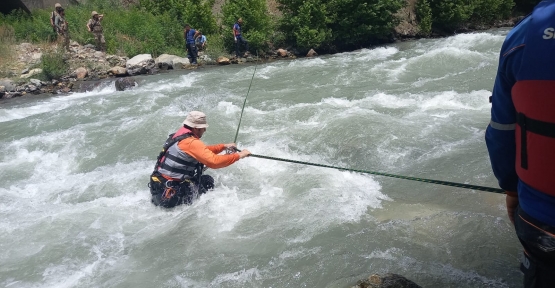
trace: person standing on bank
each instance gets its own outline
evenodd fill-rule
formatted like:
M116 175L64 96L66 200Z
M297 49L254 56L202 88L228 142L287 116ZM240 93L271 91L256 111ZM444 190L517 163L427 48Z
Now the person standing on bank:
M498 180L500 187L506 191L506 203L509 219L514 224L517 236L524 249L520 268L524 275L524 287L555 287L555 68L555 57L553 53L555 49L555 1L542 1L534 9L533 13L524 19L509 32L501 49L499 65L491 99L492 105L490 123L486 131L486 141L494 174Z
M197 52L198 51L203 51L206 47L207 40L205 34L204 36L200 30L198 30L198 35L199 35L196 39Z
M191 204L195 198L214 187L214 180L211 176L202 174L205 166L213 169L224 168L249 155L249 151L245 149L237 153L235 143L206 146L200 139L208 126L205 114L198 111L191 111L183 122L183 126L175 133L170 135L166 141L161 152L158 157L154 170L150 177L149 185L152 197L151 201L154 205L169 208L184 204ZM217 155L225 150L232 154Z
M51 27L52 27L54 32L58 32L57 31L55 23L56 16L58 15L63 8L62 7L60 3L55 3L55 10L52 12L51 13L50 21Z
M55 20L55 24L57 32L62 41L63 45L67 52L68 50L69 52L69 38L68 27L68 23L65 19L65 12L63 8L62 8L56 16Z
M88 31L93 33L95 39L96 45L96 49L102 51L102 52L106 52L105 41L105 39L103 35L103 29L101 24L101 20L102 22L104 16L102 14L98 14L96 11L92 11L91 15L91 19L88 20L87 27Z
M235 44L236 52L236 57L239 58L240 56L240 47L241 45L245 45L245 51L246 49L245 55L248 55L248 50L249 50L248 46L248 42L243 38L242 33L242 26L243 22L242 18L239 18L237 22L234 24L233 28L233 32Z
M189 24L185 24L184 34L185 42L186 42L187 56L190 60L190 64L196 65L197 63L197 49L195 44L195 40L197 36L198 38L199 32L196 30L191 28Z

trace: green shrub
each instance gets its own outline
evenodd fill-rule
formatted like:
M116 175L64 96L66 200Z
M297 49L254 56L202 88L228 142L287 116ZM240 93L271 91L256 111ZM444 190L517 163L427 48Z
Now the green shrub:
M168 14L173 19L182 24L190 24L194 29L198 29L202 31L206 34L216 33L218 31L216 21L211 9L215 0L140 0L140 4L145 10L157 15Z
M331 0L328 5L328 11L333 12L330 16L332 20L328 26L332 29L334 44L340 50L361 48L368 45L386 41L390 39L395 27L399 24L399 20L395 15L403 6L407 2L403 0Z
M104 15L102 23L108 52L114 54L118 53L132 57L138 54L149 53L155 56L163 53L184 54L184 45L182 24L168 13L154 15L137 7L125 8L119 5L117 0L90 0L85 4L68 6L65 10L71 39L83 45L88 44L95 44L93 34L87 30L86 24L91 16L91 11L95 10ZM31 16L19 11L15 12L9 15L0 17L0 25L4 24L13 27L17 41L42 42L56 40L57 36L50 25L50 10L35 10Z
M416 11L415 11L418 23L418 26L420 31L419 33L423 36L427 36L431 34L432 28L432 12L429 4L427 0L419 0L416 4Z
M41 66L43 74L47 80L57 79L62 76L65 75L69 67L64 57L64 53L61 49L56 51L44 53L41 58Z
M223 28L222 30L225 47L230 51L234 50L233 26L239 18L243 18L242 32L243 36L249 43L251 50L266 50L269 45L268 41L272 33L273 27L268 11L266 3L266 0L228 0L222 7L223 18L222 20Z
M317 49L323 46L330 45L332 40L332 30L327 26L331 21L330 14L327 9L326 1L318 0L278 0L280 9L283 14L280 24L281 30L284 31L286 39L289 43L293 44L302 50Z
M511 14L514 3L513 0L455 0L451 1L439 0L429 0L430 6L432 11L434 28L450 32L454 31L468 24L491 24L496 20L508 18Z

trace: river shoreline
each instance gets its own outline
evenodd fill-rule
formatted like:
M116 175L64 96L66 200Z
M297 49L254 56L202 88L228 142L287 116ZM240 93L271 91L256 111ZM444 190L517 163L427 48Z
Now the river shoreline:
M310 53L306 56L299 55L296 51L292 52L282 49L270 51L259 57L250 55L246 58L232 58L228 55L218 57L217 61L205 55L199 55L199 65L184 64L178 68L169 67L156 63L154 67L136 75L129 75L124 67L129 66L124 63L130 59L124 56L110 55L95 51L93 47L81 46L77 43L72 41L72 52L68 53L70 58L78 59L78 67L73 63L69 73L57 79L50 81L44 81L32 78L32 75L23 78L25 73L30 73L37 69L24 68L20 76L0 79L0 105L9 99L32 95L41 95L45 96L66 95L77 92L86 92L102 83L113 81L123 78L153 75L176 72L182 70L212 69L224 65L249 65L279 61L322 56L334 54L324 54ZM515 17L508 20L498 22L491 26L471 27L455 34L443 34L435 33L425 39L445 38L458 34L479 32L497 28L507 28L513 26L524 17ZM425 38L403 35L399 34L392 42L363 48L370 49L394 43L412 41ZM36 67L40 62L28 62L29 56L19 63L14 66ZM25 46L26 50L36 51L36 45L28 43L21 43L13 47ZM85 76L79 77L77 69L86 69ZM124 73L118 73L116 68L125 69ZM56 43L49 48L56 48ZM14 48L17 52L21 48ZM32 58L38 57L34 53ZM167 55L174 57L181 57L172 55Z

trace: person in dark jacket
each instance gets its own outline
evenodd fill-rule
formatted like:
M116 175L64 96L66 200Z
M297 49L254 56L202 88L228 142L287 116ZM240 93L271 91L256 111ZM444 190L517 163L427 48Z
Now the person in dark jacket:
M189 24L185 24L184 31L184 36L186 44L187 53L187 57L189 58L191 64L196 65L197 63L198 52L195 44L195 40L199 35L199 31L192 29L191 28Z
M524 275L524 287L555 287L555 68L555 55L555 1L543 1L536 6L533 13L518 24L508 33L501 50L499 65L491 99L492 105L490 123L486 131L486 142L494 174L498 180L500 187L506 191L506 203L509 220L514 224L517 236L524 249L520 268Z

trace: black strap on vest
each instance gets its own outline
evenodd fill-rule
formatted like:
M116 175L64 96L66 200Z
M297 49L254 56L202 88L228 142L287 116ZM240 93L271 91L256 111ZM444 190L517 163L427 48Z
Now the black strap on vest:
M159 154L154 168L154 172L156 172L161 163L161 161L164 157L169 147L182 140L190 137L194 135L190 133L183 134L175 138L172 137L176 134L175 133L171 134L170 134L168 138L164 144L162 150ZM183 174L189 174L189 172L183 173L182 173L178 171L174 171ZM172 159L172 160L181 163L179 164L183 164L182 162ZM167 170L181 170L179 169L175 169L172 168Z
M555 138L555 123L547 122L542 121L533 119L528 117L522 113L518 113L517 118L517 123L521 128L521 167L524 169L528 169L527 143L527 133L529 132L548 137Z

